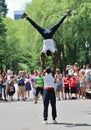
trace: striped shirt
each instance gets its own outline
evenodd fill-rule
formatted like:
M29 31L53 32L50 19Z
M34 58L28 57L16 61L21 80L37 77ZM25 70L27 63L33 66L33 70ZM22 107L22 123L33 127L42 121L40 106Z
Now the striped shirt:
M43 87L44 86L44 82L43 77L40 77L38 76L34 78L35 84L37 87Z

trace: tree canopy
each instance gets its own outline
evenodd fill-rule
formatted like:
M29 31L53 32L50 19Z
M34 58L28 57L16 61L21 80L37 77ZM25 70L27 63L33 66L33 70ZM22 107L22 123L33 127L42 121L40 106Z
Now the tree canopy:
M53 38L55 42L55 45L58 51L59 56L59 60L58 67L62 70L64 69L67 64L72 64L76 62L78 62L80 65L85 64L85 48L84 44L87 40L90 44L91 42L91 38L90 34L91 30L91 4L90 0L78 0L74 1L70 0L32 0L32 2L27 4L26 7L26 11L25 11L36 23L45 28L49 28L50 27L54 24L59 21L59 20L66 12L69 8L72 12L72 16L71 17L67 17L60 27L56 33ZM0 59L1 63L5 69L11 68L15 71L17 71L20 69L26 69L26 71L28 71L41 68L39 60L40 52L42 48L43 44L43 39L41 36L30 23L24 19L17 20L13 20L9 18L6 18L4 14L2 17L3 11L6 13L7 9L3 10L5 9L3 8L7 6L5 5L1 7L4 9L0 11ZM46 58L47 62L47 65L52 65L51 60L48 60L48 58ZM89 58L91 58L91 53L89 48ZM91 48L91 43L90 46Z

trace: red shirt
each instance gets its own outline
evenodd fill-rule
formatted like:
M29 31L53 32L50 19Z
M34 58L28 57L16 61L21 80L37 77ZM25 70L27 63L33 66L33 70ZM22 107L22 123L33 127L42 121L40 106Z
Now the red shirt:
M63 80L64 87L67 88L69 87L69 78L68 77L64 77Z
M76 78L75 77L71 77L70 80L70 87L76 87Z

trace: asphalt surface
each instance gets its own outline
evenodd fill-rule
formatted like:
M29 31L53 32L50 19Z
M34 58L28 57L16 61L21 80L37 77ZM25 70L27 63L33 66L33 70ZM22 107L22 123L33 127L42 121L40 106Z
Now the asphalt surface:
M32 97L30 100L25 101L21 101L17 102L16 100L12 102L0 102L0 130L72 130L91 130L91 101L90 99L80 100L65 100L57 101L57 124L52 124L51 110L51 106L49 104L48 119L48 124L43 124L43 106L42 99L39 99L38 103L36 104L34 104L33 99Z

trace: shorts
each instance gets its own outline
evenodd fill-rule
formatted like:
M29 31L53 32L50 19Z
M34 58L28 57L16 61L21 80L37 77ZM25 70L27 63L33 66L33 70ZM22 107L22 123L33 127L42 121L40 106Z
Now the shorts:
M42 87L38 87L36 88L36 92L35 96L38 97L38 95L40 92L43 97L43 88Z
M83 82L80 82L80 87L85 87L86 86L86 82L85 81L81 81Z
M79 81L76 85L76 89L79 90L80 88L80 83Z
M25 86L18 86L18 93L20 94L25 92Z
M9 92L8 94L9 96L13 96L14 94L14 92Z
M76 94L76 87L71 87L71 94L74 93Z
M67 93L69 93L69 86L68 88L64 88L64 92Z
M62 84L58 85L56 87L56 91L62 91Z

